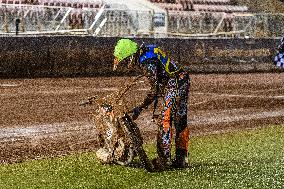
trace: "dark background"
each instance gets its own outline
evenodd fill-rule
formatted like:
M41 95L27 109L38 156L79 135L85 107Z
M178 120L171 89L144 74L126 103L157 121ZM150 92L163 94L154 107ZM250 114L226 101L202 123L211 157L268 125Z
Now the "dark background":
M116 73L112 72L113 51L115 44L119 38L113 38L85 36L37 36L33 37L0 37L0 78L25 78L48 77L105 76L124 75L128 72L122 69ZM156 44L160 46L169 53L172 59L182 64L188 69L190 73L232 73L255 72L262 72L281 71L277 67L273 65L272 61L275 54L279 39L239 39L235 38L227 39L185 39L163 38L156 39L152 38L136 38L135 40L140 43L151 44ZM259 50L262 49L267 53L248 56L243 55L245 54L231 53L236 50L244 52L248 50ZM226 56L218 56L218 51L227 51Z

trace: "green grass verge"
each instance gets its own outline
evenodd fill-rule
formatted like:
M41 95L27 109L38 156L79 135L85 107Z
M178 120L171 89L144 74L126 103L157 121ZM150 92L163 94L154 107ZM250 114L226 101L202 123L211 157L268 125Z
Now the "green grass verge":
M209 188L277 188L284 188L284 125L242 132L227 134L192 137L190 146L191 158L191 167L183 170L172 170L154 173L148 173L140 168L126 167L115 165L102 165L97 162L94 153L86 153L82 154L50 159L27 161L28 162L0 166L0 189L25 188L120 188ZM148 145L147 150L152 158L155 154L155 149L154 145Z

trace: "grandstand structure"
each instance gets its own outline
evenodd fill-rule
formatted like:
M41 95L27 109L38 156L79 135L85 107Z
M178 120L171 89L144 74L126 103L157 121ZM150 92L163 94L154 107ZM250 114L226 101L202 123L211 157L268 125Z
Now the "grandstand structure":
M133 36L144 36L167 37L175 36L186 37L210 37L214 36L237 37L242 37L268 36L270 35L278 37L284 33L283 26L281 27L282 20L277 21L278 17L273 19L267 15L260 15L252 14L246 6L236 5L230 0L0 0L0 34L5 35L29 35L62 34L104 36L118 36L122 37ZM261 30L256 36L257 29ZM275 31L271 31L275 25Z

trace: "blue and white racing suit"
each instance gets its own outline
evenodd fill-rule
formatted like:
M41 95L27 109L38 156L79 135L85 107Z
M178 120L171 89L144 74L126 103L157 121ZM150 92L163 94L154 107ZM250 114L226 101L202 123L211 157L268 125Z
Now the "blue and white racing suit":
M171 158L171 142L173 134L173 125L175 126L176 134L175 140L176 146L176 156L180 156L187 157L188 153L189 133L189 129L187 125L187 111L190 81L189 74L185 70L170 59L167 54L158 47L154 45L150 45L139 51L137 62L142 70L149 80L151 85L151 89L144 100L139 106L141 110L148 107L153 101L157 100L157 96L163 96L163 108L161 114L160 127L160 131L157 138L157 149L159 157L167 158Z

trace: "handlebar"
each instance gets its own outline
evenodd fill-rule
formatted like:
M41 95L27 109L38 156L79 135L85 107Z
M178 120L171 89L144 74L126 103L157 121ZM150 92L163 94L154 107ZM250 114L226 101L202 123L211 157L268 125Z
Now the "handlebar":
M144 76L145 75L140 75L138 76L134 79L133 79L131 83L127 85L123 88L122 88L115 93L111 95L113 100L112 101L112 102L117 103L124 95L133 85L137 84L137 80L138 80ZM80 102L79 105L80 106L90 105L94 103L94 101L98 99L97 95L89 98L85 101Z

